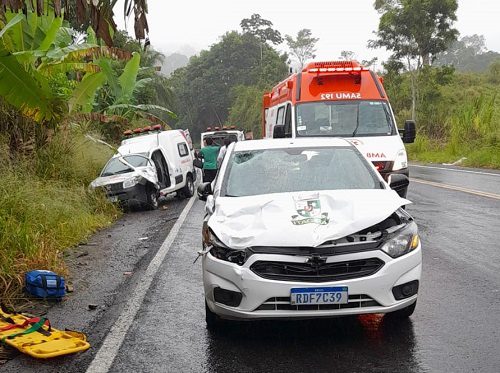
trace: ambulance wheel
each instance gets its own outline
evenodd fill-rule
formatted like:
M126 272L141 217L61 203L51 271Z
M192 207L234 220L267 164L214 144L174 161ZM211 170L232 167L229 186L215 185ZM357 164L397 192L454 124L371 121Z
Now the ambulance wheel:
M157 190L153 187L149 186L146 190L146 198L147 202L145 206L147 210L155 210L158 208L159 204L158 200L159 194Z
M194 194L194 185L193 178L191 174L188 174L186 180L186 184L183 188L182 191L182 195L186 198L191 198Z

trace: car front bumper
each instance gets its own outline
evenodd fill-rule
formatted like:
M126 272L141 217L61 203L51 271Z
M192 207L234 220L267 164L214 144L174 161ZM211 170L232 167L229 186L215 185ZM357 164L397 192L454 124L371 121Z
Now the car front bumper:
M139 204L143 203L147 203L146 186L139 183L132 187L124 189L120 189L108 190L105 188L107 199L112 202L125 203L137 203Z
M304 263L307 258L298 256L259 254L252 255L243 266L220 260L208 253L203 257L203 278L206 300L210 310L225 319L257 319L330 317L374 313L388 313L404 308L414 303L417 298L417 294L401 300L395 300L392 290L394 286L405 284L412 281L420 281L422 257L420 244L417 249L399 258L393 259L380 250L369 251L328 257L327 262L338 262L371 258L378 258L386 263L377 272L369 276L339 281L319 282L276 281L260 277L249 268L255 261L278 261ZM335 286L348 286L349 303L334 309L327 309L323 306L299 307L290 305L289 297L292 288L315 287L332 287ZM241 301L237 307L232 307L215 301L214 289L218 287L222 289L242 293Z

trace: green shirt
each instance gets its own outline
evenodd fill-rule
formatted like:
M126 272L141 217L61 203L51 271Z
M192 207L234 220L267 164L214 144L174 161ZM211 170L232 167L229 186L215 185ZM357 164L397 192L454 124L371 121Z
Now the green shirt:
M217 158L219 151L220 147L213 145L209 146L207 146L201 149L200 151L204 158L203 167L203 169L212 170L216 170L217 168Z

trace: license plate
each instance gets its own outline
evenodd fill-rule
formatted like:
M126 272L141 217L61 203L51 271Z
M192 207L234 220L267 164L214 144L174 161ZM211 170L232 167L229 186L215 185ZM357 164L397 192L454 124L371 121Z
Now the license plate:
M291 288L291 305L306 305L329 304L343 304L348 303L348 287L342 286L344 287L330 287L308 288Z
M116 196L110 196L112 197L108 197L108 200L111 202L116 202L118 201L118 197Z

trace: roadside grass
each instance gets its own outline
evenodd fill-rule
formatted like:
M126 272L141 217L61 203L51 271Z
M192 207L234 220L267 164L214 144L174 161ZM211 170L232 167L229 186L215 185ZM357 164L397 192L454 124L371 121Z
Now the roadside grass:
M467 143L464 142L458 146L452 147L448 144L437 141L433 141L423 136L418 135L414 144L408 144L406 147L410 161L415 161L429 163L453 163L465 157L465 159L458 165L471 167L500 169L500 143L486 144L478 141Z
M410 160L435 163L453 163L463 158L467 158L459 165L500 169L500 109L496 102L497 94L489 96L481 95L461 107L447 120L446 127L448 135L446 139L433 140L423 135L418 135L415 142L406 146Z
M99 193L88 190L89 183L97 174L111 153L108 149L85 139L82 135L67 132L59 135L48 145L29 157L22 157L14 161L5 158L7 154L1 151L4 147L0 144L0 297L4 302L20 296L25 272L34 269L47 269L63 275L68 275L62 255L65 250L83 241L96 231L111 224L120 214L119 210L113 205L107 202L104 196Z

